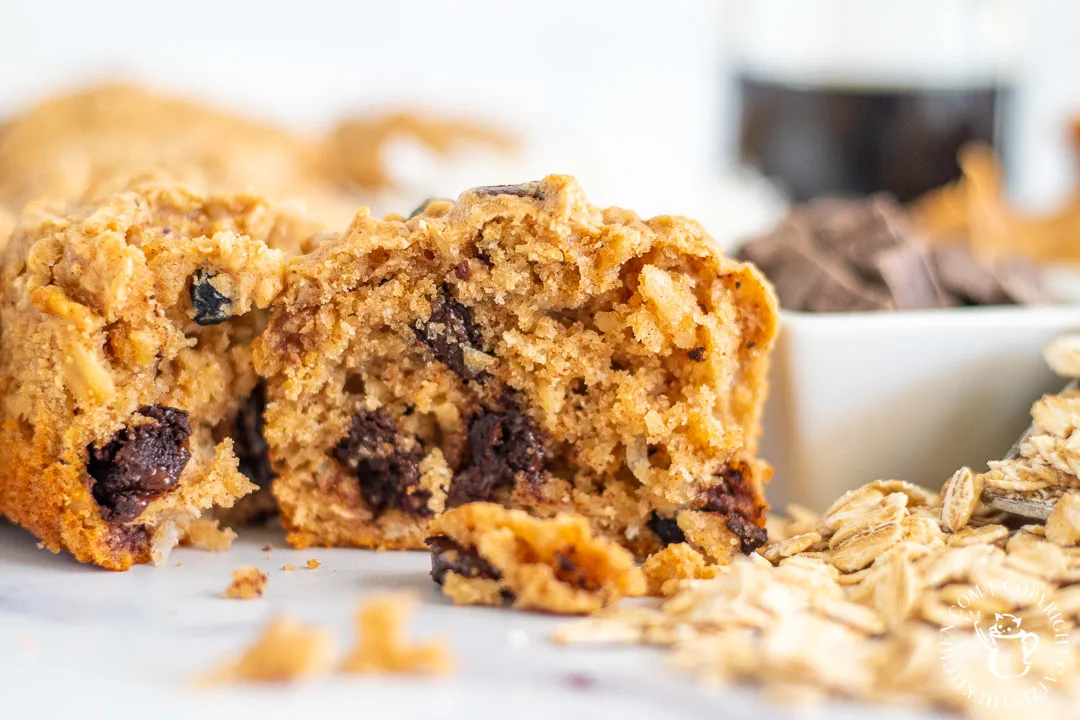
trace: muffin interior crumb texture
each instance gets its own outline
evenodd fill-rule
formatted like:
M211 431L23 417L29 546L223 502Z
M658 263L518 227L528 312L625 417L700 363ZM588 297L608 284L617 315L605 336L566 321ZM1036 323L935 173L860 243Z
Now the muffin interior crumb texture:
M672 216L643 220L627 210L591 207L572 178L553 176L536 183L473 189L453 203L435 202L407 221L384 221L360 214L346 233L290 264L286 289L255 348L256 366L267 379L267 437L278 478L275 487L292 544L422 549L431 517L470 501L489 501L547 516L570 510L587 516L596 531L644 557L671 542L689 542L718 563L764 542L762 485L771 471L754 457L769 351L776 329L776 304L771 289L753 266L725 258L697 223Z
M256 386L250 345L266 323L265 309L284 287L285 255L274 247L299 226L254 195L202 195L180 185L144 180L108 198L27 213L5 251L0 279L0 415L0 512L37 534L51 551L69 550L81 561L124 570L133 563L161 562L186 532L192 543L223 546L226 539L190 522L218 508L227 508L256 487L239 468L238 456L251 454L243 436L226 430Z

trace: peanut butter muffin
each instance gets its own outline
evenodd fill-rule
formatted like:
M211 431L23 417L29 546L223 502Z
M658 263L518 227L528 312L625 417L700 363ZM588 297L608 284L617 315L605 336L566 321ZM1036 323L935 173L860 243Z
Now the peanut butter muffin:
M257 385L249 347L266 322L265 309L283 288L286 255L268 246L286 244L298 225L249 195L203 196L179 186L147 181L98 203L28 213L14 231L2 264L0 303L0 512L35 533L51 551L69 550L78 560L117 570L165 557L192 520L214 507L228 507L256 487L238 469L238 459L252 456L247 437L231 430Z
M540 182L469 190L456 203L434 202L408 221L385 221L360 213L345 234L290 262L286 290L275 304L267 329L254 345L256 369L267 379L266 435L277 476L274 488L292 544L422 549L431 517L469 501L491 501L546 517L572 510L587 517L597 533L627 546L641 558L671 542L688 541L719 560L764 542L762 485L771 470L754 458L769 354L776 330L776 302L772 290L754 266L725 258L697 223L672 216L643 220L625 209L591 207L573 178L553 175Z

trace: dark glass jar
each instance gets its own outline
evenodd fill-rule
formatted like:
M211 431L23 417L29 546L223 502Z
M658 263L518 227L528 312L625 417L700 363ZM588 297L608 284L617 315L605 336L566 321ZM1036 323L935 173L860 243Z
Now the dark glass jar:
M746 0L733 5L734 55L739 110L738 159L778 182L792 200L801 201L824 195L861 196L885 190L904 202L959 176L956 153L966 142L981 141L1000 147L1023 30L1022 5L1012 0Z

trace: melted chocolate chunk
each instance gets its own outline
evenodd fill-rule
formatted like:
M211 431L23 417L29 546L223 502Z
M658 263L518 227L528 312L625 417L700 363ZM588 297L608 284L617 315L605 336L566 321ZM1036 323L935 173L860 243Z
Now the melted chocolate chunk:
M431 492L419 486L420 473L419 464L423 457L423 452L419 445L408 450L403 447L403 438L393 421L381 410L361 412L354 416L349 432L334 448L332 456L355 472L363 498L376 517L390 509L396 509L411 515L425 517L433 514L427 505Z
M497 489L514 487L521 483L537 486L541 482L545 455L542 439L542 432L511 398L503 398L504 411L485 410L468 419L468 457L465 464L454 476L448 494L447 505L454 507L468 502L489 500Z
M474 189L473 192L482 196L490 196L505 195L542 200L544 199L544 195L538 182L529 182L516 185L503 185L480 187Z
M264 414L266 406L266 383L261 377L252 392L239 409L235 417L233 437L235 453L239 461L238 470L260 488L267 487L275 476L269 458L269 448L264 433L265 425Z
M437 360L446 365L460 377L466 380L480 380L486 377L485 373L475 371L467 366L464 359L465 348L481 351L482 339L479 329L474 323L472 310L458 302L453 298L448 287L444 286L432 302L432 312L427 321L418 325L415 329L416 335L430 350Z
M209 281L216 276L199 269L192 276L189 292L194 311L193 321L197 324L203 326L207 326L219 324L230 318L232 302L229 298L218 291Z
M182 472L190 459L189 440L192 431L186 411L160 405L142 407L138 412L151 421L122 429L108 444L98 448L89 445L87 471L93 481L91 493L101 509L102 518L108 522L129 522L135 520L152 500L166 493L176 485Z
M432 550L432 579L439 584L443 584L447 572L453 572L465 578L473 579L477 578L497 580L501 578L501 573L477 552L475 548L463 546L455 540L447 536L432 536L425 541Z
M705 494L705 503L700 509L705 511L721 513L727 516L726 527L740 539L742 552L749 554L765 543L767 539L767 532L755 522L761 517L763 508L757 501L752 490L748 486L741 470L726 467L719 475L723 482L709 489Z
M654 511L651 515L647 524L650 529L658 536L665 546L670 544L686 542L685 535L679 526L675 518L666 518L659 515Z
M700 362L704 360L705 356L705 347L703 346L693 347L687 354L689 359L696 362Z

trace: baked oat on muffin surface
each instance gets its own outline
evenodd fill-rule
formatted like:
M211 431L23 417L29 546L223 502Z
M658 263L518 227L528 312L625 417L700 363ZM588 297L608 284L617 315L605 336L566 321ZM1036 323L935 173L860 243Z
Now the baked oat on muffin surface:
M493 501L544 516L571 510L587 516L598 533L628 546L641 558L669 542L689 540L720 560L737 550L750 551L764 540L762 485L771 470L753 457L766 384L767 358L776 330L776 303L771 289L753 266L725 258L697 223L672 216L643 220L625 209L592 207L571 177L551 176L534 184L480 188L464 193L456 204L438 201L404 223L358 215L347 232L290 264L286 290L275 304L267 330L255 343L256 368L267 378L267 437L278 476L275 487L292 544L422 549L431 516L468 501Z
M80 560L117 570L165 556L191 520L214 507L228 507L255 487L238 469L237 457L249 450L224 432L257 384L249 347L266 320L263 311L283 288L286 255L269 247L300 226L249 194L203 196L181 186L146 181L104 200L52 212L43 207L24 215L5 253L0 280L0 399L0 512L35 533L52 551L68 550Z

